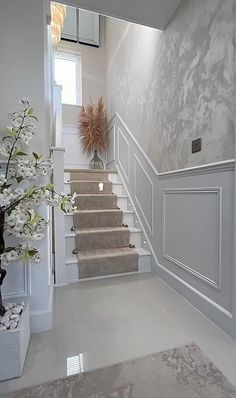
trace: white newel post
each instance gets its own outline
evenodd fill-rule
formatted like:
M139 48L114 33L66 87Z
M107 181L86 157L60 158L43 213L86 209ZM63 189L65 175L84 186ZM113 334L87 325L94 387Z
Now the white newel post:
M60 207L54 207L54 239L55 261L55 281L56 285L66 285L67 283L66 273L65 254L65 216ZM64 155L65 149L60 147L52 147L51 150L53 158L54 167L53 176L53 181L54 187L57 192L64 192Z

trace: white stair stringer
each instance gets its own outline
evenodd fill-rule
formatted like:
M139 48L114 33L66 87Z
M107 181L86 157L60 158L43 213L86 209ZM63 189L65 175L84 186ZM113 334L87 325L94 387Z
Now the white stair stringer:
M128 226L130 230L130 241L132 245L135 245L135 249L138 253L139 256L138 261L138 273L151 272L151 254L149 250L147 250L145 238L143 240L144 235L133 209L128 196L118 174L112 173L108 177L112 184L112 192L118 196L117 206L123 211L123 224ZM77 257L73 252L75 248L75 234L73 230L73 214L71 213L65 215L65 237L66 259L66 270L68 283L71 283L80 281L79 276L79 269ZM64 172L64 193L71 193L70 188L70 173ZM89 280L94 279L108 278L117 276L128 275L126 274L116 274L118 275L105 276L94 278L89 278Z

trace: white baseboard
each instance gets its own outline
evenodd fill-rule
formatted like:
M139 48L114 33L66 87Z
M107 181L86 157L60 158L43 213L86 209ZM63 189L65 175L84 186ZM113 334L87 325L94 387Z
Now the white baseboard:
M50 291L48 307L47 309L39 311L31 311L30 314L30 325L31 333L37 333L51 330L53 326L53 311L54 291L54 286L52 283L50 286Z

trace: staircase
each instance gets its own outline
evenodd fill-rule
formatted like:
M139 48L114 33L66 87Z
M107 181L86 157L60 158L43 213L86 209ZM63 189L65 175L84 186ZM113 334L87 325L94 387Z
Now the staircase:
M134 212L128 209L129 205L127 196L117 174L115 171L83 170L70 170L65 173L65 192L77 193L76 202L77 210L72 214L66 215L66 270L68 282L71 282L93 278L98 278L124 274L150 271L150 253L141 247L142 241L142 232L140 228L134 227Z

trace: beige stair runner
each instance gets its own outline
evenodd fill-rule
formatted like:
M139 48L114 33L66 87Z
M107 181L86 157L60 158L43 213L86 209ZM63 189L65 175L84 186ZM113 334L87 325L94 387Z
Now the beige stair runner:
M105 276L129 272L134 272L138 271L138 254L134 248L130 248L130 230L122 225L123 219L123 212L117 208L117 196L112 193L112 184L108 179L108 172L85 170L87 171L76 172L70 173L71 187L71 193L77 192L76 202L77 210L74 214L74 227L76 236L75 240L79 267L79 279Z

